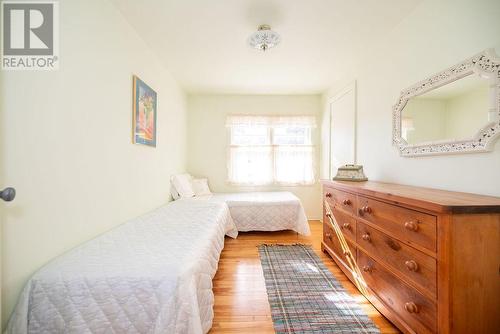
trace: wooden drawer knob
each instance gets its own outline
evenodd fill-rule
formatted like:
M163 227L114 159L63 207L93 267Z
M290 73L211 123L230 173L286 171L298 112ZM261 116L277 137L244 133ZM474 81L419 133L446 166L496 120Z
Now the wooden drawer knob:
M369 242L370 240L371 242L371 238L369 234L367 233L366 233L362 235L362 239Z
M409 271L413 271L414 272L418 271L419 266L418 265L414 260L409 260L405 262L405 265Z
M350 227L350 223L345 223L341 226L345 229L349 229Z
M333 195L329 192L328 192L324 195L328 198L331 198L332 196Z
M408 221L410 222L405 222L404 226L405 226L406 229L411 231L416 232L418 229L418 224L416 222Z
M367 206L362 206L364 207L361 207L358 211L361 216L365 213L369 213L368 214L372 213L372 211L371 207Z
M324 235L328 238L331 239L331 233L328 232Z
M370 272L372 271L372 267L368 265L364 265L366 266L362 266L364 267L362 268L364 272Z
M413 302L406 302L404 306L405 310L410 313L418 313L419 311L418 306Z
M352 202L348 199L344 199L342 203L344 205L350 205L351 203Z

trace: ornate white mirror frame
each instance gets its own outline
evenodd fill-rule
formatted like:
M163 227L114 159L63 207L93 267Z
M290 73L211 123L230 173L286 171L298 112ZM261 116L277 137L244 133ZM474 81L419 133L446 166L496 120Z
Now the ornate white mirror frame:
M490 151L492 148L496 138L500 133L500 59L492 49L488 49L456 65L426 79L401 92L399 99L393 108L393 143L400 151L401 156L417 156L441 154L468 153ZM476 134L473 138L465 140L455 141L446 141L422 143L411 145L402 137L402 112L410 98L418 96L442 86L463 78L474 73L477 73L484 77L491 79L493 83L490 87L491 91L491 104L489 112L496 116L494 120L487 124L481 129Z

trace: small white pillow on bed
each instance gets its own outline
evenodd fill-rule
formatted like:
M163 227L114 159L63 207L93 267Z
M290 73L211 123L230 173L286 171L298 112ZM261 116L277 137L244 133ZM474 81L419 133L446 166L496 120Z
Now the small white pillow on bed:
M170 186L170 190L173 200L176 200L180 198L180 196L175 187L171 184Z
M195 196L209 195L212 193L211 192L208 185L208 181L205 177L205 179L193 179L192 182L192 187L195 194Z
M176 174L178 175L173 175L171 178L171 183L177 192L180 198L192 197L195 195L191 184L192 180L192 176L189 174Z

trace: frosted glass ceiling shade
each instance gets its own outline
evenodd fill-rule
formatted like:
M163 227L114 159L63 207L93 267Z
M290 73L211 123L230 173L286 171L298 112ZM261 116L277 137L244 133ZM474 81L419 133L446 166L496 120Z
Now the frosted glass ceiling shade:
M258 27L258 31L254 32L248 39L248 44L253 48L260 50L265 51L270 48L274 47L280 43L281 39L278 33L272 31L269 25L261 25Z

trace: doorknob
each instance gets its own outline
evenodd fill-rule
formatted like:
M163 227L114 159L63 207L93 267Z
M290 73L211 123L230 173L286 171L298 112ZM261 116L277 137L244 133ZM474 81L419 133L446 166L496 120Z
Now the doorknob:
M0 198L4 200L5 201L11 201L15 198L16 192L14 188L8 187L1 191L0 192Z

